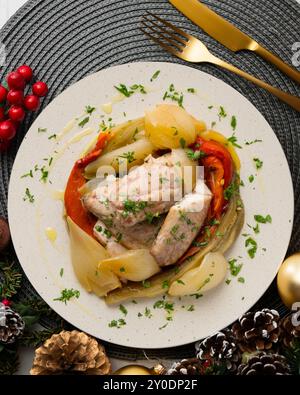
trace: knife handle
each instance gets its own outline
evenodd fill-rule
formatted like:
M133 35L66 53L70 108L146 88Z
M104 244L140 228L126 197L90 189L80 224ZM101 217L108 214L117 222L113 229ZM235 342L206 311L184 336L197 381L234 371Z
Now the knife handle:
M270 63L274 65L280 70L295 81L300 84L300 72L299 72L294 68L288 65L277 56L272 53L268 50L258 44L251 50L253 51L260 56Z
M300 98L287 93L269 84L234 66L218 58L213 55L210 55L209 62L222 67L248 80L252 82L258 86L268 91L281 100L286 103L299 112L300 112Z

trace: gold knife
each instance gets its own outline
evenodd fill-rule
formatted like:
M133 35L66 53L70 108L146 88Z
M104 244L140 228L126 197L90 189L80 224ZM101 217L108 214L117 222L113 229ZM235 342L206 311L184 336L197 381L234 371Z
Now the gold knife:
M262 46L253 39L241 31L236 27L203 4L197 0L169 0L172 5L173 5L187 17L211 36L229 49L235 52L242 50L250 50L256 53L277 67L284 73L294 80L300 83L300 72L288 65L278 57Z

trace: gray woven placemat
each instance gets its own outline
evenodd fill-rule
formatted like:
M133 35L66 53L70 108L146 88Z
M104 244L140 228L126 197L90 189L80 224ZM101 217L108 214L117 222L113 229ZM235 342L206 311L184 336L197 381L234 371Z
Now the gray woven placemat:
M0 32L0 41L5 44L7 52L6 64L1 71L1 78L18 65L25 63L32 65L39 77L48 83L50 90L40 111L56 96L70 85L89 74L114 65L138 61L164 61L184 63L162 51L159 47L148 41L138 29L140 17L148 10L162 16L203 40L212 52L224 59L274 85L299 96L300 88L276 69L254 54L247 52L234 54L208 36L185 18L165 0L30 0L12 17ZM299 40L300 5L294 0L222 0L204 0L206 4L265 46L275 52L287 63L291 63L293 43ZM295 192L295 217L293 234L289 249L289 254L300 249L300 202L299 198L300 156L300 115L267 93L234 75L210 65L195 65L194 67L216 76L231 85L249 99L265 117L272 127L279 139L285 152L291 169ZM38 113L27 117L11 148L7 153L0 156L0 215L7 215L7 193L9 177L15 155L24 135ZM171 349L147 351L147 357L170 358L181 358L193 354L193 344ZM256 306L277 308L284 313L284 308L278 296L274 282ZM143 351L113 345L109 345L108 352L111 356L133 360L144 356ZM29 281L25 281L21 296L30 297L36 294ZM44 321L44 326L52 323Z

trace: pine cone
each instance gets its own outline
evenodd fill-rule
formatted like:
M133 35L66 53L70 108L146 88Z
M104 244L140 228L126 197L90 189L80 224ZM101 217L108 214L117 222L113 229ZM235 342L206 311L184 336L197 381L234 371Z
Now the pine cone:
M25 323L19 314L14 311L8 306L7 306L0 302L0 342L5 344L9 344L14 343L17 338L22 334L25 327Z
M238 345L242 352L249 352L267 350L271 349L274 344L278 342L279 334L279 328L278 324L280 318L279 313L275 310L264 309L257 312L247 312L236 322L232 325L232 331Z
M189 359L184 359L179 362L175 362L167 372L166 375L201 375L202 373L203 368L201 363L198 358L191 358Z
M35 351L35 356L32 368L30 372L31 375L48 375L71 374L102 375L110 373L111 369L111 365L103 347L93 338L82 332L74 330L72 331L64 331L54 335Z
M202 341L197 343L196 344L197 355L200 360L208 360L212 361L214 365L220 366L224 366L226 370L232 372L236 371L238 363L241 359L241 355L240 351L230 330L227 329L222 332L218 332L216 335L208 337Z
M280 322L279 329L280 327L280 339L284 346L288 348L293 348L294 344L296 341L300 342L300 324L296 325L293 324L293 317L294 315L296 319L296 317L295 313L290 313L290 314L283 318Z
M249 358L247 362L240 365L238 369L238 375L290 375L291 373L287 360L285 357L279 354L269 353L263 352L259 352Z

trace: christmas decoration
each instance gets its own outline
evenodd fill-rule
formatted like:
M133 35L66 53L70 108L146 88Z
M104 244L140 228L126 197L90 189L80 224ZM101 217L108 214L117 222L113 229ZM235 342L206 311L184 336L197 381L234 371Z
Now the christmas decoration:
M175 362L167 372L166 374L169 375L201 375L203 370L203 367L201 363L198 358L191 358L189 359L183 359L183 360L179 362Z
M0 252L4 250L8 245L10 240L10 233L7 221L4 219L0 217Z
M300 324L299 319L296 313L290 313L280 321L280 339L282 343L282 346L288 348L293 348L296 343L300 341Z
M251 356L251 354L247 361L239 366L238 371L238 375L287 375L292 374L287 360L284 356L279 354L262 352L259 352Z
M271 349L278 341L279 333L279 329L278 325L280 317L278 312L275 310L264 309L256 312L246 312L232 327L232 332L241 351L246 352L259 351Z
M82 332L74 330L72 331L63 331L58 334L53 335L50 339L46 340L44 344L36 350L33 366L30 372L31 375L77 374L94 375L104 375L110 373L111 367L109 360L106 355L104 348L93 338Z
M22 122L25 116L25 110L32 111L36 111L40 104L40 97L44 97L48 92L48 87L46 83L42 81L35 82L32 86L32 94L28 94L24 97L24 92L27 84L29 84L33 77L33 70L27 65L22 65L15 71L10 72L7 76L6 80L7 86L0 85L0 151L5 151L9 146L11 141L16 134L20 122Z
M215 335L207 338L200 342L196 343L196 347L197 355L200 360L204 360L213 361L214 365L223 366L227 370L231 372L235 372L238 364L241 359L241 353L230 330L224 330L223 332L219 332Z
M280 296L283 302L288 308L292 307L293 303L300 301L300 253L296 253L285 260L282 264L279 270L277 277L277 285Z
M132 364L134 365L127 365L119 369L112 374L117 375L161 375L165 373L166 371L165 367L163 365L159 364L151 368L145 367L147 366Z
M10 344L15 342L20 335L22 335L23 331L25 327L25 324L21 316L9 307L2 303L0 303L0 343L6 344Z

